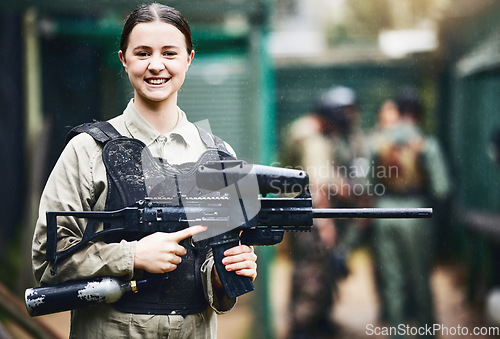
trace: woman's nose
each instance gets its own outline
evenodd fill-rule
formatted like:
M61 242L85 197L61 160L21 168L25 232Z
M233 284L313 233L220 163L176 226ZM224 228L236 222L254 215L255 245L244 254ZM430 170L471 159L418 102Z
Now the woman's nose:
M155 72L158 72L166 68L161 57L159 56L152 56L149 63L148 70Z

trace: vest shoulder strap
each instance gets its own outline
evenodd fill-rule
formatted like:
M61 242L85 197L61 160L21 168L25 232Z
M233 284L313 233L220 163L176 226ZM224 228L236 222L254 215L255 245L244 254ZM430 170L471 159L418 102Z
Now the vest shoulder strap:
M69 132L66 138L66 144L75 136L81 133L86 133L92 136L98 143L104 144L111 140L116 139L122 137L122 136L109 122L105 121L96 121L89 123L85 123L75 127Z
M208 148L215 148L228 154L230 154L230 153L227 148L225 142L219 137L215 135L196 125L195 126L197 127L200 137L203 142L207 147Z
M94 122L86 123L79 125L70 130L66 138L66 144L75 136L81 133L86 133L90 135L98 142L104 145L111 140L123 137L108 121L95 121ZM197 127L200 137L207 148L216 148L220 151L230 154L224 141L217 136L195 125Z

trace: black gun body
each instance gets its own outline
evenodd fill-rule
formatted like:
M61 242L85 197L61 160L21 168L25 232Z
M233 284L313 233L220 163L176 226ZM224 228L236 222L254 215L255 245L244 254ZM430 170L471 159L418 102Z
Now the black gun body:
M79 250L90 241L117 233L122 234L139 233L145 235L160 231L165 232L182 229L197 224L205 225L209 227L217 227L218 231L215 235L209 238L208 245L214 247L241 242L248 245L274 245L280 242L283 237L282 233L286 231L310 231L313 224L313 218L427 218L432 216L432 208L410 208L392 209L372 208L312 209L312 198L259 198L261 207L255 222L250 222L237 227L220 231L229 221L228 207L223 204L218 204L215 199L209 203L205 200L196 201L187 206L171 206L158 201L139 201L136 206L114 211L93 211L83 212L55 211L47 212L48 229L47 238L47 260L53 262L52 273L55 274L59 262ZM57 217L69 216L87 219L88 223L81 241L65 251L56 251L57 235ZM98 232L96 230L96 223L107 223L113 226ZM191 216L188 220L185 215Z
M210 246L213 251L216 268L228 297L233 298L253 290L253 284L248 277L239 276L234 272L227 272L222 264L223 254L225 250L241 243L249 245L274 245L281 242L285 231L311 231L314 218L427 218L432 216L432 209L413 208L393 209L312 209L313 203L308 189L309 181L307 173L299 170L247 164L241 161L208 162L199 167L196 176L196 187L209 190L223 190L228 187L233 187L236 193L228 193L213 197L182 196L183 203L179 205L173 204L171 200L161 200L147 199L138 202L134 205L117 211L97 211L79 212L75 211L47 212L47 246L46 259L52 263L51 273L55 275L58 263L84 247L91 241L113 235L122 236L125 240L127 234L137 234L141 237L158 231L165 232L173 232L190 226L199 224L208 226L208 230L202 233L206 238L196 246ZM57 217L87 218L87 225L80 242L63 251L57 251ZM282 193L296 193L295 198L267 198L266 194L280 194ZM261 196L244 197L240 194L247 190L251 191L257 185ZM248 216L247 206L255 206L255 202L261 204L256 215ZM243 218L233 212L239 208ZM252 175L256 180L242 180Z
M181 229L197 224L208 226L220 226L228 223L228 208L224 206L207 206L200 201L196 205L183 207L166 205L159 202L139 202L137 207L129 207L115 211L93 211L83 212L55 211L47 212L48 227L47 240L47 260L59 262L77 251L88 242L114 233L136 233L149 234L160 231L172 231L172 224L177 229ZM253 230L264 232L264 230L297 231L310 231L313 224L313 218L430 218L432 214L432 208L347 208L313 209L311 198L259 198L261 207L257 217L257 222L250 225L241 225L237 228L242 231ZM56 252L57 233L57 217L69 216L88 219L88 223L81 241L66 251ZM96 232L94 227L98 223L105 223L114 224L111 228ZM267 245L261 241L252 244L247 239L244 243L250 245ZM271 238L269 245L276 244ZM211 244L216 244L217 240L212 239ZM233 230L228 228L227 233ZM186 215L191 216L187 220Z

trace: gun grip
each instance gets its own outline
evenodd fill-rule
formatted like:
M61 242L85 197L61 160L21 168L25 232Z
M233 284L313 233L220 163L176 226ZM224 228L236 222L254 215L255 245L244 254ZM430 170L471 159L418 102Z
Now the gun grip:
M239 245L239 240L235 240L237 241L225 243L218 245L212 247L217 272L225 290L227 297L231 299L252 291L254 290L253 283L249 277L241 276L237 275L234 271L227 271L222 263L222 259L224 258L224 252L228 249Z

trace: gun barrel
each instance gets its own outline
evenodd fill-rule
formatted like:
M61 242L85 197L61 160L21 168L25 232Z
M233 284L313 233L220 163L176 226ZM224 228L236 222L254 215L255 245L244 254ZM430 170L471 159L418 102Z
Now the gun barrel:
M313 209L313 218L335 218L339 219L346 218L400 218L431 218L433 213L433 208L330 208L328 209Z

